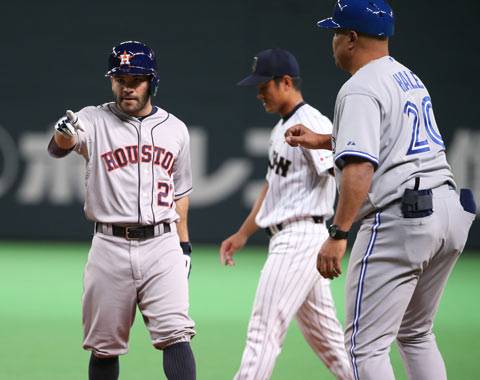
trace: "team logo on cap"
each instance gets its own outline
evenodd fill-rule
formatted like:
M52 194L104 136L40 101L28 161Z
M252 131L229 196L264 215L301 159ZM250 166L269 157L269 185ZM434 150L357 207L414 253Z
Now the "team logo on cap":
M258 57L254 57L253 59L252 68L252 72L255 72L256 70L258 59Z
M341 1L343 0L338 0L337 3L337 4L340 9L340 11L344 11L342 10L347 7L349 6L347 4L342 6Z
M130 65L130 59L132 56L125 51L124 52L124 53L119 56L121 60L120 65Z
M388 13L384 11L379 8L375 3L371 2L369 4L375 9L372 9L368 7L366 9L367 11L372 13L377 16L383 16L387 14Z

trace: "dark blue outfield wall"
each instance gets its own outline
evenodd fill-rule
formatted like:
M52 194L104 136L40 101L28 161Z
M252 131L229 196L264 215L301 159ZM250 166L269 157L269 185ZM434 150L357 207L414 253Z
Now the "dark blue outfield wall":
M122 40L133 39L145 41L156 50L159 62L160 86L155 102L185 121L191 132L195 191L192 196L190 221L192 242L218 243L238 226L246 215L265 174L268 132L278 118L265 114L255 95L255 90L235 87L235 83L250 71L253 54L268 47L283 47L293 52L299 59L304 81L303 90L306 100L331 118L337 90L348 77L334 66L331 50L331 34L315 28L315 21L331 13L333 1L292 0L206 1L153 2L141 0L134 4L123 0L93 3L44 1L36 2L30 0L19 5L9 2L2 6L2 46L0 62L1 85L0 142L0 239L89 239L93 227L83 218L83 162L73 155L65 160L54 160L48 157L45 149L52 130L52 123L68 108L77 110L87 105L102 103L111 99L109 83L104 77L107 58L112 46ZM430 90L436 118L446 142L448 156L459 184L471 187L480 200L480 128L478 63L480 59L479 45L475 38L479 3L473 0L439 1L395 1L397 32L391 42L391 54L414 70ZM468 247L480 248L480 225L475 222ZM253 241L263 242L266 238L259 233Z

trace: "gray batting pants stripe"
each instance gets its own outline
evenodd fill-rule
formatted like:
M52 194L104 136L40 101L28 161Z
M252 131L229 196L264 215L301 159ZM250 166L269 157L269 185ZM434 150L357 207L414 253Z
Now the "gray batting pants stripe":
M346 320L345 343L350 355L356 380L394 380L395 376L389 359L390 346L396 340L410 380L447 380L446 369L433 332L433 324L443 292L450 274L464 247L474 215L463 210L457 193L446 185L433 190L433 215L421 218L403 218L399 202L381 211L381 217L377 214L363 220L350 256L347 273L345 295Z
M363 292L369 256L372 254L379 227L381 222L380 219L380 213L375 214L375 220L372 229L371 237L364 256L362 262L358 284L357 288L357 292L355 304L355 312L353 326L353 332L351 338L351 346L350 351L352 367L355 378L355 380L359 380L358 368L356 362L355 347L356 349L356 338L358 333L359 327L359 322L361 311L361 303Z

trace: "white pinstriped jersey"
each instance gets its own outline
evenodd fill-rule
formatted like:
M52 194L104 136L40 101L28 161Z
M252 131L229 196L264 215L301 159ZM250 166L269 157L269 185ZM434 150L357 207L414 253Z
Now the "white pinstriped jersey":
M80 122L85 132L78 130L78 142L74 150L86 159L86 188L85 213L88 219L99 222L121 224L153 224L162 221L174 221L179 218L175 210L175 200L190 193L192 189L192 179L190 163L189 136L185 124L173 115L158 107L154 107L153 113L141 120L123 113L114 103L107 103L96 107L92 106L84 108L77 113Z
M291 147L285 141L284 133L288 128L297 124L302 124L318 133L330 134L332 130L332 125L329 119L321 114L318 110L307 104L302 104L285 122L282 118L273 129L270 140L268 169L266 177L268 184L268 191L256 217L256 224L263 228L280 223L307 218L311 216L323 216L328 218L332 215L335 196L335 181L328 171L333 165L332 152L327 150L313 150Z
M386 56L369 63L356 72L342 87L336 99L333 135L337 185L341 183L341 172L346 156L355 156L364 158L372 162L376 167L368 197L357 216L357 220L374 211L402 197L405 188L414 188L415 177L420 177L420 188L435 188L447 182L454 184L453 176L446 158L444 144L436 123L429 94L424 85L414 73L391 57Z

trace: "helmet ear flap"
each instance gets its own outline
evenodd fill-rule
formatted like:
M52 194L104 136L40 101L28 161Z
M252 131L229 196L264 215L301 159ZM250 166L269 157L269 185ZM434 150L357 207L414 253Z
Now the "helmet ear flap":
M156 95L158 88L159 79L158 78L156 75L152 75L150 81L149 86L150 84L149 90L150 94L152 97L156 96Z

